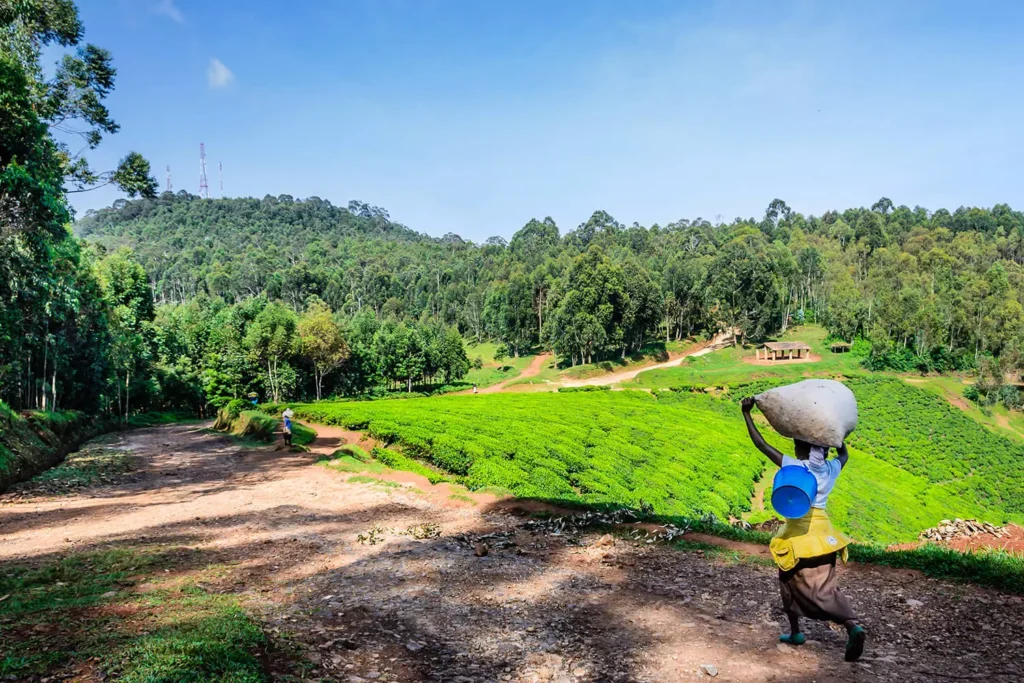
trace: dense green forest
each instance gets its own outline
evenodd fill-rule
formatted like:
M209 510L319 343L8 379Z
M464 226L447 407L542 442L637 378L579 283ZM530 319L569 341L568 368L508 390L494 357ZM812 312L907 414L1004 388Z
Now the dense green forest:
M198 413L230 398L287 399L366 394L450 385L466 375L470 362L460 340L495 340L509 357L551 348L567 366L626 356L654 338L673 340L735 327L754 341L778 334L792 323L813 317L839 339L858 340L872 369L949 371L977 368L983 378L974 391L978 400L1016 400L1002 380L1020 368L1024 341L1024 215L1005 206L928 211L881 199L871 206L807 217L774 199L761 217L714 224L700 218L653 226L623 225L602 210L564 234L551 219L531 220L508 241L496 236L478 245L455 235L431 238L392 221L385 209L356 201L339 208L320 198L275 197L204 200L186 192L157 194L147 161L133 152L113 171L98 174L66 140L84 137L87 151L119 128L102 103L113 88L115 72L108 53L83 41L73 3L53 0L34 13L4 7L0 152L0 398L15 407L63 407L123 414L155 408L187 408ZM71 235L67 193L113 183L132 197L81 217ZM45 46L74 47L48 79L40 59Z
M623 225L601 210L564 236L551 219L531 220L508 241L496 236L478 245L451 234L434 240L390 221L386 211L356 201L341 209L320 198L297 200L288 196L207 201L183 192L116 204L86 216L75 225L79 236L107 250L129 248L149 275L159 310L157 329L221 315L270 299L303 316L311 308L332 312L348 348L367 347L367 326L434 324L456 329L467 338L500 340L509 356L548 347L571 365L630 354L655 336L669 340L736 326L750 339L763 339L813 315L837 338L863 341L869 368L907 371L980 369L985 377L980 390L998 396L1004 376L1020 367L1024 327L1022 268L1024 261L1024 215L1005 206L930 211L895 206L884 197L871 207L804 217L776 199L761 217L714 225L700 218L659 226ZM378 360L354 352L323 378L323 395L363 392L386 381L415 384L419 373L380 369ZM297 362L287 368L286 396L315 396L309 363ZM251 389L278 396L254 370L229 386L233 395ZM192 372L201 372L206 351L200 343L190 354L157 352L164 365L189 355Z

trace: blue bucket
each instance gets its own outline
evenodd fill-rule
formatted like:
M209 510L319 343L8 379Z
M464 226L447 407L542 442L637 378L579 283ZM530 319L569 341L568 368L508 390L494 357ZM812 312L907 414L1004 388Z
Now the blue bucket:
M778 513L787 518L794 519L802 517L808 513L817 494L817 482L814 476L805 468L801 466L792 465L781 467L774 477L771 499L772 506Z

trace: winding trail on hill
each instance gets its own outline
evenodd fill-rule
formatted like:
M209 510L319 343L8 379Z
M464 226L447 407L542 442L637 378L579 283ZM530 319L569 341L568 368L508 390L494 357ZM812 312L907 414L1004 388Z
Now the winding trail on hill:
M67 555L102 548L175 549L159 577L202 574L205 590L238 595L275 643L268 665L274 671L275 657L296 647L308 668L304 679L332 681L437 681L678 682L699 680L701 665L715 666L720 681L841 683L874 681L929 682L955 678L1007 682L1024 677L1019 625L1024 622L1024 599L976 587L935 581L910 572L860 565L842 567L841 582L871 633L867 653L859 664L842 662L843 636L820 623L807 623L809 645L796 649L776 642L783 625L774 567L746 560L743 548L733 548L739 561L707 550L686 551L592 533L557 535L529 531L517 501L457 499L415 480L360 484L315 460L360 434L323 429L310 454L247 446L194 425L172 425L127 432L108 445L133 454L133 469L110 483L56 498L30 484L0 498L0 572L15 563L46 564ZM56 662L52 680L94 681L73 662ZM145 591L145 579L122 586L121 591Z
M728 332L722 332L715 336L710 342L691 351L684 352L666 362L638 366L630 369L578 380L568 379L563 379L545 382L534 386L546 389L552 389L562 387L611 386L634 380L639 374L650 371L678 367L689 358L703 356L729 345L732 334ZM511 382L537 375L541 365L537 365L538 370L529 375L525 372L517 377L490 388L495 391L504 390ZM545 361L551 359L551 354L544 354ZM480 393L491 393L482 389ZM523 386L517 384L516 388Z
M550 353L543 353L534 357L528 366L518 375L488 387L479 389L479 393L486 394L499 392L505 390L511 383L521 379L526 379L538 375L542 369L545 363L549 361L554 355ZM461 393L471 393L471 391Z

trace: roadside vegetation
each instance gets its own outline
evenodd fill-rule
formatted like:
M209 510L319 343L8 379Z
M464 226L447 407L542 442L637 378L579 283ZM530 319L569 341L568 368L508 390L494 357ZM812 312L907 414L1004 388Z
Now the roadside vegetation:
M747 515L754 523L773 515L765 505L754 510L754 487L766 470L762 458L749 446L734 399L781 383L774 378L739 387L719 397L690 392L570 392L419 399L401 401L324 403L296 406L296 414L312 422L364 430L377 439L400 448L403 456L386 455L401 469L410 469L415 461L436 469L472 489L498 485L520 496L574 504L620 505L664 515L699 517L711 513L722 519ZM850 439L851 463L831 501L832 516L857 539L886 543L913 541L919 531L948 516L977 517L998 523L1024 520L1024 499L1020 495L1024 474L1012 465L1022 446L992 434L943 400L896 378L856 378L850 383L861 403L863 427ZM784 440L773 436L781 448L790 449Z
M213 565L182 579L178 570L191 569L188 548L165 548L124 548L75 553L34 566L5 565L0 576L0 679L25 680L70 663L83 674L137 683L160 681L212 681L246 683L267 680L259 657L269 644L258 623L247 614L236 597L215 592L205 585L221 571ZM131 587L145 583L147 590L138 592Z

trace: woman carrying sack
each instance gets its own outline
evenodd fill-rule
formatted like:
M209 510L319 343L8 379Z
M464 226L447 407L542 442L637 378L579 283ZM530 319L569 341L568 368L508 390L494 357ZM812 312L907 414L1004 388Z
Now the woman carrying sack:
M848 636L845 655L845 661L855 661L863 654L866 632L857 622L854 610L837 586L836 559L841 556L845 562L850 539L833 526L825 509L828 498L849 456L845 444L837 448L837 458L826 460L828 449L794 438L796 458L785 455L765 441L755 425L750 414L755 402L753 398L744 398L741 404L749 434L755 446L779 467L792 466L803 467L812 474L817 483L817 493L807 514L797 519L788 519L769 545L772 555L779 568L780 589L784 610L790 622L790 633L781 635L780 642L798 646L804 644L807 639L800 629L799 617L836 622L846 628Z

